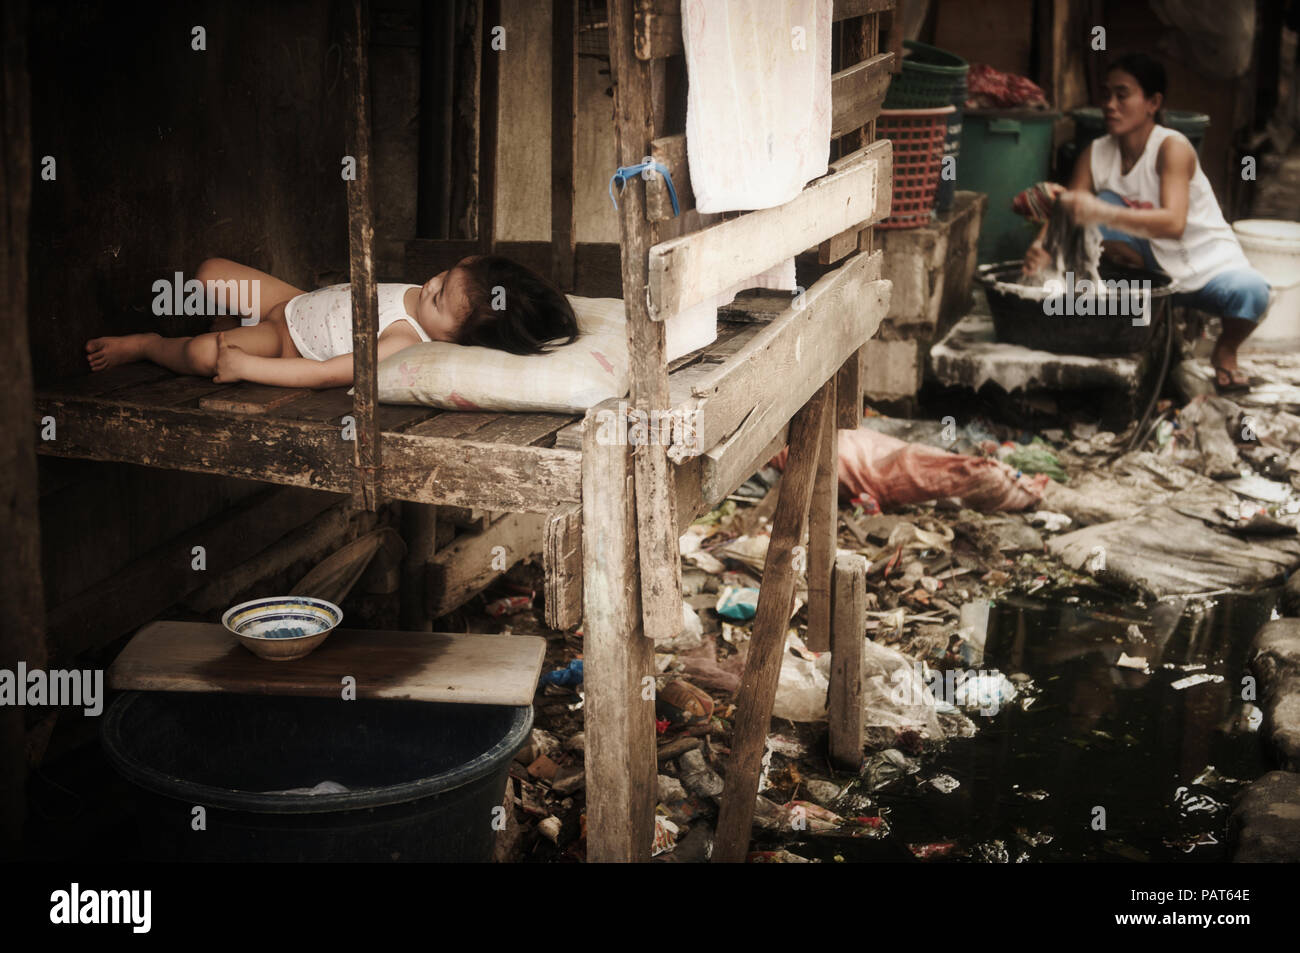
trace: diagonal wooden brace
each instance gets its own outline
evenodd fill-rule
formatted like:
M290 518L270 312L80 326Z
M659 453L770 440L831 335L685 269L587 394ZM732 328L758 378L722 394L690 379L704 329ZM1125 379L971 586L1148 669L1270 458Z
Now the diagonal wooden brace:
M790 430L790 451L780 489L748 656L736 698L737 714L712 859L718 862L742 862L748 849L765 739L768 733L792 609L797 574L792 551L799 544L809 509L826 420L834 406L834 378L830 379L792 418Z

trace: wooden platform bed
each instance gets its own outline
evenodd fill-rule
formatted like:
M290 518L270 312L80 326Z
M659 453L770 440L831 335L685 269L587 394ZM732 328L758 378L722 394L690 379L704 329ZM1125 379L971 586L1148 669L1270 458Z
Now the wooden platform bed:
M714 859L743 860L796 575L804 567L793 551L808 535L809 643L837 650L837 669L853 660L863 629L848 623L841 643L833 618L858 604L852 565L836 566L836 428L857 426L862 407L860 351L888 310L889 293L870 226L888 214L891 191L891 143L872 140L894 55L878 52L878 15L893 9L893 0L835 0L846 66L833 76L833 136L839 143L829 172L780 209L704 217L694 211L682 134L662 135L665 58L682 53L678 3L668 0L610 0L608 25L619 165L634 165L649 153L670 167L683 211L674 218L661 180L631 180L620 198L621 276L628 316L632 407L694 413L700 452L598 439L601 415L618 408L613 400L583 415L446 412L424 407L381 405L376 401L376 311L366 86L366 21L358 2L348 69L354 107L348 124L360 178L348 186L357 388L310 392L175 376L154 366L134 365L43 387L36 393L35 418L55 417L59 439L38 444L40 453L234 476L268 483L352 493L358 506L373 508L385 500L534 515L544 536L547 622L558 628L584 625L588 858L596 861L646 859L652 841L656 770L653 701L642 689L654 673L654 638L675 634L682 621L677 537L788 442L791 452L777 507L748 664L741 689ZM800 298L773 306L772 296L738 306L744 321L720 322L718 341L667 366L662 319L743 278L811 249L826 272ZM551 249L553 272L567 289L583 286L573 240L573 116L575 1L555 4L554 206ZM857 675L840 673L832 690L832 745L853 763ZM466 243L424 242L415 257L455 257ZM484 55L484 103L494 103L489 59ZM495 152L494 132L484 123L483 154ZM481 234L492 235L490 207L480 219Z

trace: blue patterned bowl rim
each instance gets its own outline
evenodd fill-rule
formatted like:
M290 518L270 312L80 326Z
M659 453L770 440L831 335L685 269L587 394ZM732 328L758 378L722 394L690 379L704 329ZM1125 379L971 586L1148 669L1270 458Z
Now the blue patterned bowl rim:
M279 642L316 637L337 627L344 617L340 607L328 601L304 596L285 596L281 597L268 597L247 601L226 610L222 617L223 626L237 637ZM304 633L297 636L273 637L253 632L241 631L240 627L255 621L269 622L280 616L287 618L308 616L316 619L323 626L317 631Z

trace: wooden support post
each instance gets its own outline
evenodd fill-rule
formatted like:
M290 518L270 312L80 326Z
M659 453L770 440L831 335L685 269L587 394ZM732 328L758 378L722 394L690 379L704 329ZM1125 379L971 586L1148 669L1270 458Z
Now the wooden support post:
M347 115L348 146L355 161L355 178L347 183L354 380L355 465L358 479L354 493L358 507L374 512L380 503L381 446L377 417L377 335L378 304L374 268L374 223L371 172L368 72L369 9L367 0L352 0L349 45L343 60L350 99Z
M543 551L545 618L549 628L562 631L581 624L583 597L582 510L581 504L565 504L552 512L547 519L544 532Z
M575 187L574 176L577 163L577 108L578 60L575 51L578 0L554 0L552 28L551 215L551 273L553 281L562 292L571 292L574 286L575 236Z
M6 371L0 379L0 410L7 425L0 432L0 500L0 542L5 554L5 570L0 576L0 602L6 615L0 629L0 668L15 671L19 660L36 670L47 665L44 598L41 565L35 440L38 430L33 424L32 370L28 339L28 227L31 191L30 81L27 63L28 3L5 4L0 11L0 204L0 286L0 362ZM0 859L17 859L25 815L27 766L26 707L8 705L0 707Z
M437 527L439 506L404 500L401 504L402 534L407 547L401 590L401 616L403 629L410 631L432 631L432 619L428 611L428 567L437 550Z
M818 440L819 446L817 467L808 520L807 586L808 590L806 643L813 652L829 651L831 642L832 572L837 550L838 520L838 430L835 410L836 377L832 377L826 384L832 411L826 415Z
M636 550L636 532L630 447L596 438L600 430L599 413L617 414L616 403L611 402L586 414L583 437L583 527L585 696L587 859L596 862L648 861L653 836L657 770L654 721L654 644L642 632Z
M645 635L653 639L672 638L681 630L681 579L673 473L663 441L653 440L635 450L635 488L642 611ZM630 397L633 408L655 421L670 411L664 323L651 319L646 296L649 248L656 243L656 227L647 220L644 182L636 176L625 187L619 202L621 241L621 271L626 309L630 362ZM633 51L633 0L609 0L609 38L615 101L617 153L620 166L635 165L647 154L654 136L650 63L637 59Z
M864 374L861 366L865 356L865 347L843 365L838 378L836 414L838 427L842 429L858 429L863 409L863 386ZM881 13L872 13L845 24L845 64L872 59L879 54L879 29ZM865 126L845 136L842 141L842 152L847 154L867 146L875 141L876 118ZM874 228L870 227L856 233L853 240L859 252L870 254L874 249ZM895 53L891 69L894 74L899 72L901 57L900 51Z
M832 661L828 701L829 743L831 758L837 765L856 772L861 766L865 736L862 705L863 657L863 642L865 630L867 559L857 554L837 556L834 567L833 590Z
M482 58L480 87L479 162L477 225L477 236L480 252L486 254L494 253L496 244L495 225L496 173L497 140L500 125L499 112L499 92L500 58L505 51L492 49L492 31L501 24L501 0L480 0L483 19L480 25Z
M793 547L799 542L811 498L825 419L831 412L831 385L823 386L790 422L790 452L781 484L749 652L735 701L737 712L712 860L719 862L743 862L748 849L765 739L768 733L793 602L796 577L792 556Z

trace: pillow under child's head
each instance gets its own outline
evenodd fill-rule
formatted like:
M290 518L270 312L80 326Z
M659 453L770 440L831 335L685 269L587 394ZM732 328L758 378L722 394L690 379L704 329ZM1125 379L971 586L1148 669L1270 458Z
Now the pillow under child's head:
M538 354L518 355L496 348L435 341L413 345L381 361L378 370L378 390L381 403L424 404L454 410L580 413L606 399L625 396L628 386L626 322L622 300L574 298L565 301L581 334L574 343Z

